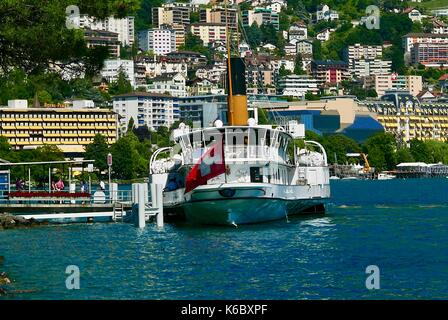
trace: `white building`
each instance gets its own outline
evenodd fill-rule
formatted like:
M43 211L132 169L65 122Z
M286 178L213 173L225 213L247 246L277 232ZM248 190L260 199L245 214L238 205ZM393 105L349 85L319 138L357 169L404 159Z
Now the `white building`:
M167 73L151 79L152 83L148 85L147 90L148 92L165 94L176 97L184 97L187 95L186 86L186 77L180 73L172 73L170 74Z
M139 32L139 48L145 51L151 51L157 55L164 55L171 52L176 50L176 33L173 29L163 26L159 28L150 29Z
M103 68L100 73L102 77L109 83L115 82L118 78L119 72L122 71L135 89L134 61L132 60L112 59L114 60L105 60Z
M148 57L140 60L136 63L139 65L143 65L147 71L145 73L146 77L152 78L168 73L180 73L187 77L188 69L188 65L186 61L178 62L171 62Z
M75 109L84 109L95 108L95 104L93 100L87 100L83 99L85 100L73 100L72 103L72 108Z
M296 40L304 40L308 38L308 33L307 26L304 24L300 23L296 23L292 25L291 26L288 31L289 33L289 41Z
M121 133L125 133L131 118L134 120L134 127L148 126L149 129L156 130L161 126L170 127L175 121L179 120L179 111L177 98L167 95L155 93L139 92L132 93L115 96L113 102L113 111L120 115L119 128Z
M287 7L287 3L285 1L279 0L273 0L269 2L265 6L265 8L272 10L274 12L280 13L282 9Z
M335 29L325 28L326 29L322 30L318 33L317 32L316 38L320 41L324 42L329 40L330 38L331 33L335 31Z
M134 17L131 16L123 18L119 18L109 17L103 20L99 20L93 17L85 15L81 15L72 19L72 23L78 28L113 32L118 34L118 41L124 46L131 46L134 42L135 33L134 22Z
M421 22L422 18L422 15L420 11L414 8L415 9L409 9L408 11L404 11L408 14L409 19L413 21L411 22Z
M339 15L337 11L331 10L330 10L329 6L325 4L326 5L322 5L318 6L316 13L316 21L318 22L322 20L332 21L338 19L339 19Z
M286 96L290 96L300 98L304 97L307 92L310 92L314 94L317 94L319 90L317 80L310 77L306 75L289 75L279 79L278 85L279 87L279 94Z
M376 59L370 60L358 59L354 60L352 64L349 64L349 68L351 73L353 77L357 78L361 78L369 76L391 74L391 69L392 61Z

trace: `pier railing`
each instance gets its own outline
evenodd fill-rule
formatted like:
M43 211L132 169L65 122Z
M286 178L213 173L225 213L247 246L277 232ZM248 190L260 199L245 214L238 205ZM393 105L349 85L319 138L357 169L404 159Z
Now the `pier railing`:
M67 192L69 191L55 192L49 192L46 190L33 189L32 191L15 191L0 193L0 205L11 204L81 204L85 205L90 204L113 204L118 202L121 203L132 203L132 191L130 190L103 191L100 193L95 192L93 193Z

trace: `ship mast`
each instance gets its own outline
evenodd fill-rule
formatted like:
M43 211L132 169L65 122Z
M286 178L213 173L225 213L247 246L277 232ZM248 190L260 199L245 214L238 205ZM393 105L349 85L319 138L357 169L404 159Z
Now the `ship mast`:
M230 33L228 7L228 0L225 0L226 37L227 59L227 77L228 99L228 122L230 126L243 126L247 125L248 117L245 72L245 66L243 60L239 57L232 58L230 44L231 38ZM236 14L235 18L237 23L238 18Z

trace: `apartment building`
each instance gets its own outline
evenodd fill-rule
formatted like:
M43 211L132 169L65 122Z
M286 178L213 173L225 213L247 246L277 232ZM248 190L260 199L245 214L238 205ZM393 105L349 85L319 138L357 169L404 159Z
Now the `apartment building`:
M120 54L120 46L119 35L116 33L107 31L86 29L84 31L84 37L88 48L103 47L107 47L109 51L110 57L119 58Z
M304 98L305 94L309 92L316 95L319 91L318 84L317 80L313 78L306 75L289 75L279 79L278 84L278 94L285 96L290 96L298 98Z
M117 81L120 71L122 71L130 82L133 87L137 86L135 82L134 65L134 60L111 59L104 61L104 66L100 73L102 78L106 80L109 84L110 83Z
M150 29L139 32L139 48L145 51L151 51L157 55L164 55L171 52L176 50L176 31L171 28L167 25L163 25L159 28Z
M439 68L443 67L448 68L448 43L444 44L419 43L414 45L411 50L411 64L421 64L427 67Z
M291 25L288 31L288 35L289 41L298 40L306 40L308 37L308 33L307 26L304 24L300 23L296 23L292 25Z
M259 26L266 24L272 24L276 30L279 30L279 15L278 13L266 8L256 8L252 10L246 10L242 12L242 20L243 26L251 26L254 22Z
M326 84L338 84L343 81L349 79L348 63L341 61L324 60L326 61L317 60L311 61L311 71L312 75L317 81L320 87Z
M168 3L160 7L152 8L152 21L153 25L157 28L164 24L171 25L177 25L190 26L190 13L191 9L189 7L180 5L175 3Z
M222 94L218 95L208 95L192 96L180 98L178 104L180 112L180 121L192 121L195 126L200 127L206 127L213 126L213 124L216 120L220 120L227 124L227 95Z
M405 50L406 53L410 54L412 47L416 44L433 44L435 45L448 44L448 34L423 33L410 33L404 36L403 37L403 43Z
M356 60L371 60L381 58L383 53L382 50L382 46L375 46L355 44L347 47L344 50L344 60L350 64L351 63Z
M191 26L191 33L201 38L205 46L208 46L208 44L218 40L226 42L227 34L227 28L225 24L219 23L193 23Z
M392 61L386 60L375 59L373 60L355 60L350 66L350 72L354 78L362 78L375 75L386 75L391 73Z
M200 23L216 23L221 24L228 25L231 33L236 35L238 31L238 14L236 8L223 8L218 6L214 6L211 8L204 8L199 11L200 17Z
M135 127L147 126L151 130L156 130L161 126L170 127L175 121L179 120L178 98L163 94L144 92L136 92L115 96L113 100L113 111L120 115L119 126L120 133L126 133L130 119L133 118Z
M392 90L398 90L407 92L413 96L417 96L421 92L423 88L423 82L421 76L408 76L393 74L387 75L377 75L372 77L372 85L367 85L367 87L373 87L376 91L379 97L380 96L384 95L387 91Z
M62 152L72 154L79 154L85 152L85 147L92 142L95 135L100 134L104 136L108 144L114 144L118 137L118 115L111 110L95 108L77 108L79 107L68 108L62 105L57 107L33 108L28 108L28 104L26 100L21 100L21 104L14 101L10 101L7 107L0 107L0 136L5 136L14 149L33 149L45 145L56 145Z

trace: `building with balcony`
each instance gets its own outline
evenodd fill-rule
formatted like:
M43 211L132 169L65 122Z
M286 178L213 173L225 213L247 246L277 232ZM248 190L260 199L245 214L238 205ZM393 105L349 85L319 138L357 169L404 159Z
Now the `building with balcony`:
M420 64L426 67L439 68L448 68L448 43L444 44L419 43L414 45L411 50L411 64Z
M144 51L151 51L157 55L164 55L171 52L176 50L176 31L168 26L163 24L160 28L149 29L138 32L139 40L139 48Z
M285 96L289 96L299 98L304 98L305 94L309 92L313 94L318 94L319 90L317 80L308 76L304 75L288 75L279 79L278 84L278 94Z
M84 37L88 48L103 47L107 47L109 51L110 57L118 58L120 55L120 44L119 37L118 33L111 32L107 31L86 29L84 31Z
M158 93L140 92L131 93L115 96L113 100L113 111L120 115L119 126L120 133L126 133L131 117L134 121L134 127L140 127L146 126L151 130L156 130L162 126L169 127L175 122L179 120L178 98L163 94Z
M219 40L225 42L227 38L227 28L225 24L219 23L193 23L191 26L191 33L194 35L199 37L203 42L206 47L211 43Z
M33 149L45 145L56 145L64 154L77 155L85 153L85 147L93 142L93 138L97 134L103 135L109 145L115 143L118 137L118 115L111 110L95 108L80 108L76 107L68 108L63 105L41 108L29 108L26 100L22 100L24 103L8 103L9 107L0 107L0 136L6 137L11 145L14 149Z
M398 91L391 91L385 94L380 101L368 101L364 102L367 108L378 115L378 121L382 124L386 131L392 134L400 141L407 143L412 139L416 139L424 141L427 140L448 141L448 102L436 102L438 101L423 102L407 93Z
M324 60L313 60L311 63L311 71L312 75L317 81L319 86L322 86L326 84L338 84L345 80L348 80L350 76L348 69L348 64L342 61Z
M255 23L259 26L261 26L264 24L271 24L277 30L279 30L279 13L275 12L270 9L262 8L256 8L252 10L246 10L242 12L242 20L243 26L247 27Z

